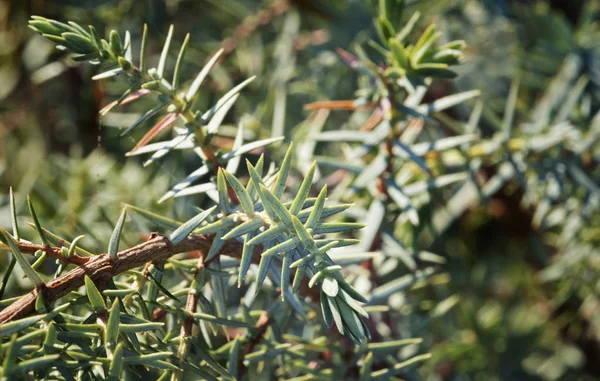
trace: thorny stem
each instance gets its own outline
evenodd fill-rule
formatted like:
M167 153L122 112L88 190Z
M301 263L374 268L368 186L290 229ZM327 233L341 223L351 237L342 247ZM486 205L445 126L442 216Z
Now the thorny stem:
M62 255L59 247L47 247L23 242L19 242L19 250L24 254L33 254L38 250L45 250L49 258L55 258L67 263L79 266L65 274L46 283L17 300L0 312L0 325L29 315L35 312L35 304L37 296L41 293L46 306L83 285L85 275L89 276L96 284L105 282L126 271L152 263L160 263L177 254L194 252L199 254L199 265L197 274L201 273L200 269L205 265L204 259L214 240L214 235L191 235L176 245L172 245L168 238L157 233L153 233L147 241L136 246L122 251L118 253L116 259L112 260L108 254L101 254L96 256L84 257L75 254L68 258ZM218 254L240 259L242 254L243 244L237 241L227 241ZM263 249L259 245L254 248L252 262L258 265ZM319 293L313 288L304 287L306 293L318 301ZM189 295L185 310L189 312L194 303L197 305L197 296L190 300ZM165 311L157 310L154 314L153 321L159 320ZM189 337L192 325L187 326L184 321L183 331ZM302 283L306 285L307 279Z
M69 258L73 263L73 258L79 258L78 267L65 274L42 285L19 299L0 312L0 325L29 315L35 312L36 299L40 293L45 303L49 305L61 297L82 286L86 275L90 277L95 283L104 281L131 269L142 266L148 262L158 262L166 260L175 254L192 251L208 252L215 235L191 235L176 245L172 245L166 236L153 234L148 241L118 253L116 259L111 259L108 253L86 258L73 256ZM227 242L221 250L221 254L237 257L241 256L241 244L237 242ZM38 250L37 245L20 243L19 248L24 253L32 254L34 248ZM46 248L49 257L56 257L57 248Z
M195 281L200 281L199 276L204 270L206 254L213 243L214 235L191 235L176 245L172 245L167 237L154 232L147 241L129 249L124 250L118 253L116 259L111 259L107 253L91 257L83 257L75 255L68 258L60 255L60 248L47 247L23 242L18 243L21 253L32 254L39 250L46 250L48 256L69 263L79 265L75 269L38 287L16 301L0 312L0 325L29 315L35 312L36 299L40 293L47 307L59 298L82 286L86 275L90 277L96 284L102 284L107 282L115 276L131 269L150 263L164 262L173 255L186 252L195 252L199 253L195 276ZM193 282L191 286L192 290L188 295L185 310L188 314L182 324L180 336L181 341L177 356L182 360L186 359L189 348L189 340L191 336L194 322L192 315L196 310L198 302L197 286ZM263 339L273 319L264 310L255 325L255 331L252 337L247 339L243 348L243 355L240 361L248 354L253 352L255 348ZM219 253L237 258L241 258L242 248L241 243L235 241L226 243ZM256 246L252 261L258 263L262 250ZM172 375L172 381L180 380L183 374L175 371ZM240 375L244 375L248 369L242 362L239 366Z

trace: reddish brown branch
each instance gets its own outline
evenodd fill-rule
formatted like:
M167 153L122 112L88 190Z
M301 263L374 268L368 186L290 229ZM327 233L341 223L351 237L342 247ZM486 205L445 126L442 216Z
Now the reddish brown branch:
M186 302L186 306L185 308L189 315L184 321L182 325L181 330L180 336L183 338L190 337L192 333L192 329L194 321L192 314L196 312L198 301L198 294L195 289L192 292L188 293L188 297ZM198 274L204 270L204 254L207 252L203 252L203 254L198 259L198 263L194 275L197 281ZM192 282L192 286L193 286L195 282Z
M376 105L372 102L362 105L356 105L354 100L333 100L331 101L318 101L303 105L305 110L317 110L321 109L332 110L344 110L349 111L362 110L366 110L371 109Z
M85 275L89 276L95 282L102 282L131 269L142 266L148 262L164 261L175 254L197 250L205 252L209 249L214 239L214 235L192 235L175 245L171 245L167 237L155 234L147 241L130 249L119 252L114 261L107 253L92 257L70 257L71 262L80 266L30 292L0 312L0 325L34 313L36 299L41 292L45 304L48 305L63 296L83 285ZM222 254L239 257L241 253L241 245L236 242L228 242L221 251ZM34 252L40 248L35 245L20 244L24 253ZM43 248L48 256L61 259L65 256L56 257L58 248Z
M192 235L175 245L171 245L167 237L153 233L147 241L129 249L119 252L113 261L107 253L91 257L83 257L76 255L66 258L60 252L60 248L43 247L39 245L19 243L22 253L32 254L39 250L45 250L49 257L59 259L64 262L78 265L78 267L65 274L46 283L20 298L0 312L0 325L29 315L35 312L35 305L36 299L41 292L44 303L48 306L59 298L75 290L83 285L85 275L89 276L96 284L103 283L124 272L151 262L156 263L165 261L173 255L186 252L195 252L199 258L199 266L206 265L203 258L210 248L215 235ZM219 253L236 258L241 258L242 244L236 241L228 241ZM256 326L259 336L253 346L257 343L266 330L268 324L263 321L269 317L261 317ZM308 288L306 278L301 288L317 302L319 294L317 289ZM188 297L185 309L192 313L196 311L197 299ZM263 249L257 245L254 250L252 262L258 264ZM181 332L189 336L193 322L185 322ZM161 316L154 316L154 320L159 320Z
M70 264L74 264L80 266L88 262L92 257L85 257L74 254L70 257L64 256L61 251L61 247L51 247L27 243L19 242L19 248L21 253L28 254L35 254L39 250L45 251L48 258L57 259L64 263Z

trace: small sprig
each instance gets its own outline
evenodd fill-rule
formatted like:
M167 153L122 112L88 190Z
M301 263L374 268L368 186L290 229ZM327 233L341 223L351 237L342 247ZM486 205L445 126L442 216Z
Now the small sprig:
M377 76L384 82L394 82L408 91L414 92L416 84L421 83L427 78L452 78L457 75L449 69L450 67L459 64L463 61L463 51L466 45L462 40L452 41L442 45L435 45L440 36L434 24L430 25L413 44L408 41L420 18L420 13L416 12L406 22L402 23L405 6L404 1L392 0L379 0L378 14L374 23L383 46L372 40L368 44L386 59L387 63L386 67L379 67L369 60L364 52L359 50L359 60L352 58L346 53L341 56L366 71L377 72Z
M223 245L217 243L233 240L243 245L237 285L242 285L257 246L263 248L259 263L259 273L256 279L256 286L258 291L268 275L281 289L281 298L291 303L298 313L304 314L294 295L305 276L312 277L309 286L321 285L323 291L322 300L330 300L328 309L324 310L324 318L329 326L335 322L341 334L346 332L355 343L363 343L370 335L360 316L367 316L358 302L366 303L365 299L346 282L340 273L341 267L336 265L327 254L327 250L348 245L346 240L322 240L315 237L323 233L339 233L363 227L362 224L342 222L325 224L324 219L347 209L349 205L325 206L326 190L321 191L317 199L308 198L316 167L314 162L299 188L293 201L284 204L277 195L283 193L289 172L290 146L282 169L277 173L263 177L258 168L247 162L247 167L251 178L246 187L232 174L223 170L219 170L218 193L219 197L218 204L219 211L214 222L203 222L214 208L201 213L180 227L172 236L175 244L189 234L218 234L205 260L210 261ZM239 204L230 203L225 179L239 200ZM291 269L296 269L295 277L291 279ZM329 316L336 317L332 321Z
M44 37L57 44L57 48L73 54L73 59L80 62L85 61L95 65L102 65L109 68L104 72L93 77L97 80L120 76L126 76L130 88L119 98L100 111L105 114L117 106L126 104L151 94L158 94L158 105L146 112L123 132L126 134L156 116L164 115L138 142L129 154L137 154L158 135L172 127L180 119L184 125L179 131L175 139L162 144L150 162L166 154L184 142L194 142L192 148L198 147L202 154L202 159L207 161L216 169L226 161L211 143L212 137L218 132L218 128L227 112L231 109L238 95L254 78L249 78L233 88L217 101L212 107L205 111L197 110L192 107L199 94L200 88L222 53L222 49L216 52L192 82L188 89L181 87L181 71L189 41L189 34L185 39L180 49L171 80L167 77L166 66L174 30L171 25L156 68L147 68L146 62L147 30L145 26L141 44L141 54L138 67L133 61L132 44L129 31L122 39L117 31L112 30L108 40L100 38L95 28L91 26L87 29L73 22L67 24L34 15L29 23L30 27ZM145 149L144 153L154 151Z
M434 118L479 96L479 91L467 91L442 97L430 103L423 102L425 95L434 78L455 76L449 68L462 62L463 41L456 41L440 46L436 44L439 34L431 24L413 43L411 38L420 16L417 11L405 24L401 22L405 7L404 1L381 0L378 7L379 14L375 21L383 46L373 40L368 43L385 61L378 64L379 60L372 60L360 46L355 55L338 48L339 55L363 78L355 100L341 101L322 101L307 105L305 109L354 110L371 110L372 114L358 131L338 129L314 134L314 140L321 142L346 142L352 145L343 158L315 157L320 164L349 174L352 179L345 190L335 189L345 199L351 199L360 192L367 191L372 195L365 217L368 226L361 240L361 249L370 251L379 233L379 228L385 219L410 223L416 227L420 222L417 200L439 189L467 181L471 175L463 154L481 138L474 131L445 137L446 132L428 128L429 140L417 141L424 132L424 122L439 125Z

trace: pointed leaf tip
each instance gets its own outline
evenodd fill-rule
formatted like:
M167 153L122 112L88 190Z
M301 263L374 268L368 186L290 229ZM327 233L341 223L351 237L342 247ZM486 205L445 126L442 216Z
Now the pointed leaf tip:
M19 264L23 271L32 282L38 287L43 284L43 282L37 273L32 267L22 254L19 249L18 243L4 228L0 228L0 230L4 236L5 239L11 249L13 253L14 257Z
M273 192L277 198L281 198L282 195L285 188L287 179L289 174L291 159L293 148L293 143L291 143L284 157Z
M110 239L107 253L109 254L111 259L115 259L117 256L119 244L121 233L123 228L127 213L127 206L122 211L120 216L116 224L113 232Z
M254 204L249 194L244 187L237 178L227 171L223 171L227 180L237 196L244 211L244 213L250 217L254 217Z
M10 207L12 223L13 236L14 236L16 240L19 240L20 236L18 226L17 215L16 211L15 200L12 185L9 190L10 203Z
M317 164L315 160L310 167L306 175L290 208L290 213L295 216L301 210L304 203L309 194L312 184Z
M85 275L84 282L87 296L93 309L95 313L99 313L106 310L106 305L103 297L97 288L93 281L89 276Z
M185 96L186 101L190 102L194 98L200 87L209 73L212 68L216 63L224 50L221 49L215 53L203 68L193 82Z
M172 25L171 25L168 32L167 36L159 61L158 69L157 70L157 74L159 78L163 78L166 66L166 63L171 42L174 30L174 26Z
M191 234L192 231L199 225L214 211L217 206L213 206L213 207L201 213L189 220L180 227L173 232L169 237L170 241L174 244L178 244Z
M31 200L30 195L27 195L27 201L30 213L34 221L35 227L41 239L44 246L49 246L49 243L45 235L38 218Z

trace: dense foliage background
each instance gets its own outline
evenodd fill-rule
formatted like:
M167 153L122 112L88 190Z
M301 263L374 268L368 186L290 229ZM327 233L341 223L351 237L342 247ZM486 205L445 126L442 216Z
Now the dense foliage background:
M491 137L506 120L506 105L514 98L513 130L526 130L544 118L567 123L567 129L581 128L590 147L580 152L585 178L589 191L547 191L563 171L561 164L577 153L558 150L555 155L538 154L530 159L536 175L504 182L479 202L470 203L429 230L444 199L440 195L418 211L424 228L399 228L409 242L446 260L439 271L390 296L387 302L397 310L395 329L377 340L422 337L419 351L432 353L432 357L403 378L433 380L594 380L600 378L600 266L598 246L600 241L598 146L600 131L600 30L598 1L474 0L424 0L408 2L410 12L421 11L420 30L435 22L444 43L458 38L466 41L465 63L453 69L460 75L454 80L436 79L424 97L429 102L460 91L479 89L481 96L433 117L450 131L483 105L479 128L483 137ZM159 204L155 201L198 165L190 156L175 155L144 168L142 159L124 156L144 133L140 131L122 139L118 134L148 108L142 101L97 118L99 110L125 90L119 81L91 81L95 67L76 64L64 53L26 27L31 14L95 25L101 34L127 28L136 42L145 22L149 26L149 55L156 61L169 26L174 23L177 45L188 31L192 39L181 77L192 78L220 46L226 58L215 68L202 102L209 107L221 94L245 78L256 75L225 120L224 131L235 137L235 123L245 120L247 141L284 134L286 142L302 143L314 133L314 119L325 118L323 130L332 131L359 127L368 116L357 112L332 110L325 115L304 106L317 101L355 99L355 91L362 86L337 49L352 51L378 34L373 24L374 6L367 1L276 0L272 1L206 1L162 0L86 1L15 0L0 2L0 226L10 227L8 187L16 190L18 215L27 216L26 194L30 194L43 225L68 238L86 234L85 247L92 252L104 252L124 202L179 220L189 219L202 196L185 197ZM400 278L417 270L386 258L386 263L376 263L377 271L371 282ZM124 247L136 244L152 227L128 225L122 235ZM11 297L30 286L19 277L12 277L5 293ZM501 166L486 161L477 172L480 177L493 178ZM316 156L330 156L338 147L317 146ZM272 149L273 158L282 159L287 143ZM6 269L10 256L0 253L0 275ZM544 191L532 183L542 179ZM380 250L376 243L369 250Z

